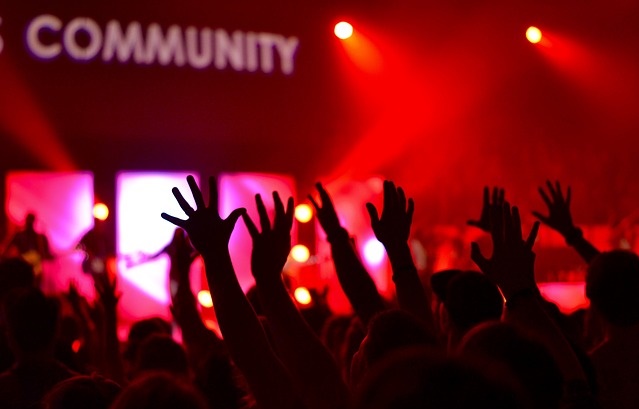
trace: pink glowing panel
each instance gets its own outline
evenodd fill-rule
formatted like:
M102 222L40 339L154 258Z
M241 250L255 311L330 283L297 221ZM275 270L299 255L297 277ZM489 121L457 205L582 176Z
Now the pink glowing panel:
M255 223L259 226L259 220L255 204L255 195L260 193L272 221L273 215L273 206L272 191L278 191L284 203L291 196L295 198L295 191L293 178L287 176L268 174L238 173L236 174L222 174L219 179L219 188L220 212L224 218L236 208L244 207ZM246 291L254 283L250 270L250 259L252 244L249 234L242 220L239 220L231 238L229 245L231 255L237 276L242 287ZM292 234L293 245L296 244L295 230Z
M557 305L563 313L571 313L578 309L587 307L589 305L589 301L585 296L585 282L548 282L546 283L540 283L539 288L542 294L547 300L551 301Z
M170 302L168 277L169 259L165 254L145 262L139 263L149 255L157 254L171 241L175 226L161 218L160 213L165 212L182 219L186 217L176 201L171 191L173 187L178 187L188 202L194 207L194 203L185 177L190 174L198 178L195 172L120 172L117 177L117 236L118 266L122 296L120 303L124 319L134 320L150 316L171 317L167 306ZM198 281L194 286L195 291L199 289L199 275L195 274L191 276Z
M42 288L48 292L58 292L67 289L70 280L76 280L81 289L91 290L91 282L81 272L80 264L82 260L82 254L74 250L79 238L93 226L93 175L89 172L23 172L9 172L6 177L6 212L10 221L9 236L22 228L26 214L32 211L36 216L36 230L47 235L52 252L56 256L54 260L43 263Z

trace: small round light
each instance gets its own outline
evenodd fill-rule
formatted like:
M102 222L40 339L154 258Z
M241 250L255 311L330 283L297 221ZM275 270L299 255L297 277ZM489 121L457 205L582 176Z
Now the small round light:
M364 245L363 251L365 260L371 265L376 266L380 264L384 260L385 254L385 249L382 243L375 238L370 238Z
M297 287L294 292L294 296L297 302L302 305L307 305L311 303L312 299L311 295L308 289L304 287Z
M335 35L339 38L343 40L347 39L351 37L353 33L353 26L350 24L346 22L343 21L336 24L334 30Z
M210 292L207 290L201 290L200 292L199 290L197 297L199 302L202 306L206 308L210 308L213 307L213 301Z
M313 215L313 211L311 207L307 204L300 204L296 206L295 211L295 219L301 223L306 223L310 221L312 219Z
M94 205L93 210L93 217L99 220L104 221L108 218L109 214L109 210L107 206L103 203L98 203Z
M301 244L299 244L294 246L291 250L290 254L293 259L297 262L301 263L305 263L310 257L310 253L309 249L305 246Z
M540 42L542 38L542 33L537 27L531 26L527 29L526 33L526 37L528 41L534 44L536 44Z

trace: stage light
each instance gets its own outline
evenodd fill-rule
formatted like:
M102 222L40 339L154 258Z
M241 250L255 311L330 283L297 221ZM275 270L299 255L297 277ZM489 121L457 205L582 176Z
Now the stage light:
M312 302L312 298L310 293L308 289L304 287L297 287L294 292L294 296L297 302L302 305L307 305L311 303Z
M527 29L526 33L526 37L528 41L534 44L535 44L539 43L542 39L542 33L537 27L531 26Z
M295 219L301 223L306 223L310 221L312 219L313 215L313 211L311 207L307 204L301 204L296 206L295 211Z
M109 214L109 210L107 206L103 203L98 203L94 205L93 210L93 217L99 220L104 221L108 218Z
M213 307L213 303L211 295L209 291L207 290L202 290L198 292L197 297L199 302L202 306L206 308L210 308Z
M294 260L300 263L305 263L310 257L310 253L309 249L305 246L301 244L299 244L294 246L291 250L290 254L293 259Z
M371 238L365 243L363 248L365 260L371 265L375 266L380 264L384 260L385 254L385 250L383 244L375 238Z
M82 341L78 339L77 339L73 341L71 346L72 350L74 353L78 353L80 350L82 346Z
M343 40L347 39L351 37L353 33L353 29L352 25L346 22L343 21L336 24L334 30L335 35L339 38Z

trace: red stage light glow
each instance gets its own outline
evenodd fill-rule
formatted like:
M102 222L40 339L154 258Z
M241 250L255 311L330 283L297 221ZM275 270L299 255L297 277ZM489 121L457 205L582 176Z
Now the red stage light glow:
M536 27L532 26L530 26L526 31L526 37L528 41L534 44L541 42L543 36L541 30Z

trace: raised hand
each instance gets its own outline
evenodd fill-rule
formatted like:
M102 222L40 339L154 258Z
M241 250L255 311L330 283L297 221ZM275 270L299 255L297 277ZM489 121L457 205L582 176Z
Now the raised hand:
M571 196L571 187L567 187L565 197L562 191L559 181L556 181L554 186L550 181L546 182L548 193L541 187L538 188L539 194L547 206L549 215L545 216L535 210L531 213L539 220L564 236L569 236L576 228L573 223L570 210Z
M171 242L166 250L171 259L171 263L175 263L179 276L180 282L188 282L190 266L197 255L194 251L189 239L184 230L180 228L177 228Z
M279 277L288 257L291 247L291 229L293 221L294 209L293 197L289 198L285 209L278 192L273 192L273 196L275 211L274 221L272 227L264 204L260 195L256 195L256 204L260 221L261 233L247 213L243 213L242 217L253 240L253 247L251 261L252 272L256 279L274 277Z
M492 203L490 196L490 190L488 186L485 186L483 192L483 204L479 220L468 220L467 224L478 228L486 232L490 232L490 209L494 206L502 206L504 202L505 192L503 188L493 187L492 194Z
M102 273L93 275L95 289L99 299L104 308L108 311L113 309L114 310L121 296L121 293L117 291L117 276L106 273Z
M486 258L481 252L476 242L471 243L471 258L484 273L500 287L507 300L513 295L523 290L536 290L536 284L534 274L534 268L535 254L532 250L538 231L540 223L536 221L526 240L523 239L519 210L515 207L511 208L507 201L501 206L494 206L491 210L491 235L493 243L493 253L490 259Z
M375 235L378 240L387 247L394 244L406 243L409 237L414 209L414 204L412 199L407 200L404 192L401 187L396 187L392 181L384 181L383 187L384 191L383 209L381 217L378 215L378 211L372 203L367 203L366 207L370 216L372 228Z
M188 219L184 220L162 212L161 217L186 231L193 245L201 254L206 255L212 252L223 250L228 251L228 243L233 230L239 217L247 211L243 208L235 209L225 220L220 217L218 209L218 193L215 178L209 177L209 207L205 205L202 193L195 181L194 177L189 175L187 181L196 204L195 210L187 203L178 188L173 188L172 192Z
M341 225L337 213L333 204L331 198L319 181L316 185L315 185L320 197L321 207L311 195L307 196L316 210L317 217L320 224L327 236L330 236L341 229Z

